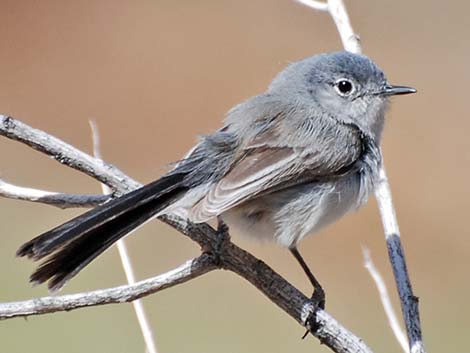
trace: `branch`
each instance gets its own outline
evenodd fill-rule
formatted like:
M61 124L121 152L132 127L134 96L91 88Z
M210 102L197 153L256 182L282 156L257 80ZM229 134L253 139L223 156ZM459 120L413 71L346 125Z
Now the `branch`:
M400 299L402 312L404 319L411 353L425 353L424 343L422 338L421 327L418 304L418 298L413 293L407 269L405 256L401 242L399 229L393 204L389 185L384 166L381 167L380 174L380 179L375 192L380 212L385 233L389 258L392 266L396 284Z
M329 7L328 3L319 1L311 0L294 0L306 6L319 11L329 11Z
M8 116L0 115L0 134L10 139L18 141L51 157L61 163L88 175L109 186L114 190L124 193L132 190L138 188L140 184L126 175L118 169L112 165L95 158L75 148L59 139L27 125Z
M349 331L323 310L317 309L317 305L270 268L263 262L226 239L221 246L217 232L206 224L194 224L184 219L174 216L164 216L161 220L198 243L205 252L200 256L200 267L191 264L191 275L187 275L181 270L179 276L162 284L160 276L155 277L153 282L142 281L135 285L127 286L93 292L92 297L87 297L87 293L55 297L48 297L22 302L0 304L0 319L74 309L87 306L130 301L183 282L219 267L237 273L255 286L275 304L303 326L309 326L309 318L315 313L315 327L308 327L309 331L323 343L338 353L347 353L351 352L366 353L372 352L362 340ZM0 134L9 138L23 143L51 156L65 165L83 172L123 193L141 185L116 168L86 154L60 140L10 117L0 116ZM137 291L135 286L145 283L143 291Z
M361 48L359 40L359 36L353 31L343 0L328 0L329 11L332 18L335 23L339 34L341 38L344 49L351 52L359 54L361 53Z
M69 311L85 307L95 306L99 305L129 302L191 280L215 269L216 268L207 254L204 254L197 258L189 261L179 267L164 274L129 285L122 286L106 289L69 295L45 297L24 301L5 303L0 303L0 320L5 319L19 317L24 317L62 311Z
M57 207L63 209L67 208L88 207L95 207L109 200L111 195L90 195L68 194L41 190L17 186L6 182L0 178L0 196L7 198L26 201L41 203Z
M418 299L413 293L407 269L405 257L401 243L399 230L395 210L393 205L390 187L386 173L384 164L382 164L378 184L376 187L375 193L379 208L384 229L390 261L392 266L396 284L400 299L403 316L405 323L410 351L412 353L425 353L421 330L418 303ZM359 42L359 38L352 29L346 9L342 0L328 0L330 14L334 21L340 34L345 49L355 53L361 53L361 47Z
M407 338L405 334L402 330L399 324L398 319L394 311L387 288L383 279L381 275L375 266L370 255L369 249L364 247L363 250L364 266L368 271L376 286L387 318L390 326L396 338L402 349L406 353L410 352L409 351Z

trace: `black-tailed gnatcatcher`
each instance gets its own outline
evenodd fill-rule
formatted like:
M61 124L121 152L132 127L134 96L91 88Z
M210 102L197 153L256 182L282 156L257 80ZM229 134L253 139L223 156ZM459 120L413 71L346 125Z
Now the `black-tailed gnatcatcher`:
M272 239L291 250L312 282L319 300L324 303L324 293L297 250L297 244L307 235L316 231L366 202L368 196L374 188L381 162L380 142L388 99L392 95L415 93L415 88L390 85L382 71L367 57L346 52L337 52L313 56L290 65L275 78L265 93L247 100L230 110L221 129L202 138L188 155L163 177L127 194L112 200L37 237L21 246L16 254L37 260L48 257L31 276L31 282L42 283L47 281L50 290L57 290L89 263L118 240L143 223L156 216L173 213L185 217L196 223L205 222L216 217L251 237Z

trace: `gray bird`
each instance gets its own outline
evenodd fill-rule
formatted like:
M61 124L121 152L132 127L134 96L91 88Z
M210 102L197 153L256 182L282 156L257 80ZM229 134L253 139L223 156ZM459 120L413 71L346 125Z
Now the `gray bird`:
M274 79L267 91L236 106L228 112L223 127L210 135L204 136L185 158L163 177L127 194L112 200L37 237L21 246L16 254L37 260L47 258L31 276L31 281L37 283L47 282L51 290L58 290L72 277L115 242L149 219L166 214L176 214L196 223L206 222L216 217L249 237L271 239L288 248L300 263L313 285L320 305L324 305L324 292L298 252L297 244L307 235L315 232L365 203L377 180L381 162L380 142L384 124L384 118L389 96L416 92L414 88L390 85L382 71L367 57L346 52L336 52L317 55L291 64Z

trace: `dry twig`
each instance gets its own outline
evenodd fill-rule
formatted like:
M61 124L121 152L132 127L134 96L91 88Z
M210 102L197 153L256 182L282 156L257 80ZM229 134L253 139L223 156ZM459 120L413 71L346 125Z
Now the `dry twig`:
M364 266L368 271L376 286L386 315L390 326L396 338L402 349L406 353L410 352L409 351L408 343L406 335L402 330L399 324L399 322L392 305L385 282L373 262L368 248L363 247Z
M69 194L53 192L30 188L17 186L0 179L0 196L2 197L19 200L35 202L54 206L63 209L67 208L88 207L95 207L110 199L110 195L89 195Z

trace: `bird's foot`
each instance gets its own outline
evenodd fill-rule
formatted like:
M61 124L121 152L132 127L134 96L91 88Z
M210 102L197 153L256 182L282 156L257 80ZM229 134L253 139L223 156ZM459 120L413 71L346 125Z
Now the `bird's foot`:
M324 310L325 308L325 301L326 303L325 294L323 289L320 285L320 287L316 287L311 297L311 301L313 306L313 310L309 313L305 321L305 326L308 328L302 337L303 340L310 332L315 332L320 328L319 323L317 317L317 313L319 309Z

